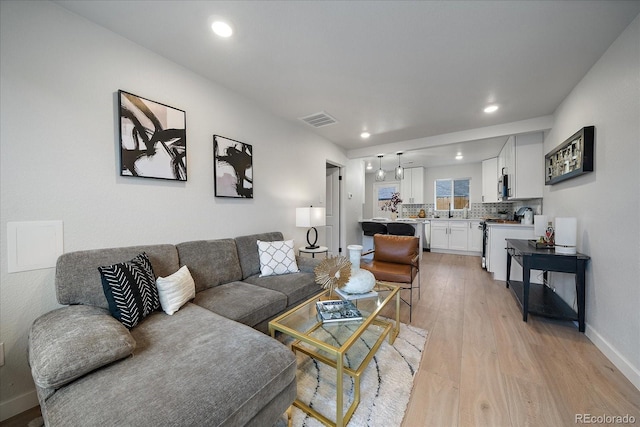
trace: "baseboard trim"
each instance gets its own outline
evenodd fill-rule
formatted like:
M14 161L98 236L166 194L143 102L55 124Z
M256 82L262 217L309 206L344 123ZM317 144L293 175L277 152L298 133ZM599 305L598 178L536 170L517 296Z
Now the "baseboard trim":
M585 330L585 334L594 344L622 373L639 391L640 389L640 370L634 366L623 356L600 334L587 323Z
M39 405L39 403L35 389L14 398L0 403L0 422L5 420Z

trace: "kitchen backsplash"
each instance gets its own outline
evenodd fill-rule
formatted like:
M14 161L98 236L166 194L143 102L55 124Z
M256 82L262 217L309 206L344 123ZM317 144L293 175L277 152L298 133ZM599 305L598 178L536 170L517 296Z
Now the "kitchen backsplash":
M472 203L468 212L468 218L475 218L500 217L501 212L505 212L509 219L513 218L514 213L521 207L526 206L531 208L534 212L534 214L538 214L542 213L542 199L533 199L535 200L518 201L495 203ZM434 211L435 204L402 204L399 217L417 217L421 209L425 209L426 218L432 218L435 216L448 217L448 211ZM460 210L452 211L453 218L463 218L464 211Z

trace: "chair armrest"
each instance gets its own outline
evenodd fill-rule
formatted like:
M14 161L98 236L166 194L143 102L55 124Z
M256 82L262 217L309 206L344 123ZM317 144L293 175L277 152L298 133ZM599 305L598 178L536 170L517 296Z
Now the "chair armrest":
M419 264L419 254L417 254L413 259L412 257L411 264L414 265L418 266Z

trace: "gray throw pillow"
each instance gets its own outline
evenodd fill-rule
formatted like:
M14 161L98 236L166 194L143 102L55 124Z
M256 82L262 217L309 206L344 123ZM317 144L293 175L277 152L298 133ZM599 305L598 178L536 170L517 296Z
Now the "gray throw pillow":
M29 335L29 360L35 384L43 388L58 388L98 368L128 356L133 353L136 343L126 327L111 316L105 309L89 306L76 305L57 309L42 316L34 322Z

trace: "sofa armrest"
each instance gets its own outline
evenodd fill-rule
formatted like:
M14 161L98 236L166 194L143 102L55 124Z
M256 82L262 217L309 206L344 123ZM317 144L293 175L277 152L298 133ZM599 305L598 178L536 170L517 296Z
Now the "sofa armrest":
M314 258L304 257L296 255L296 262L300 271L307 273L314 273L315 267L323 260L318 258L318 259Z
M58 388L96 369L133 354L136 343L126 327L110 315L107 310L93 306L75 305L58 309L45 314L37 319L32 326L29 335L29 363L35 384L42 388Z

